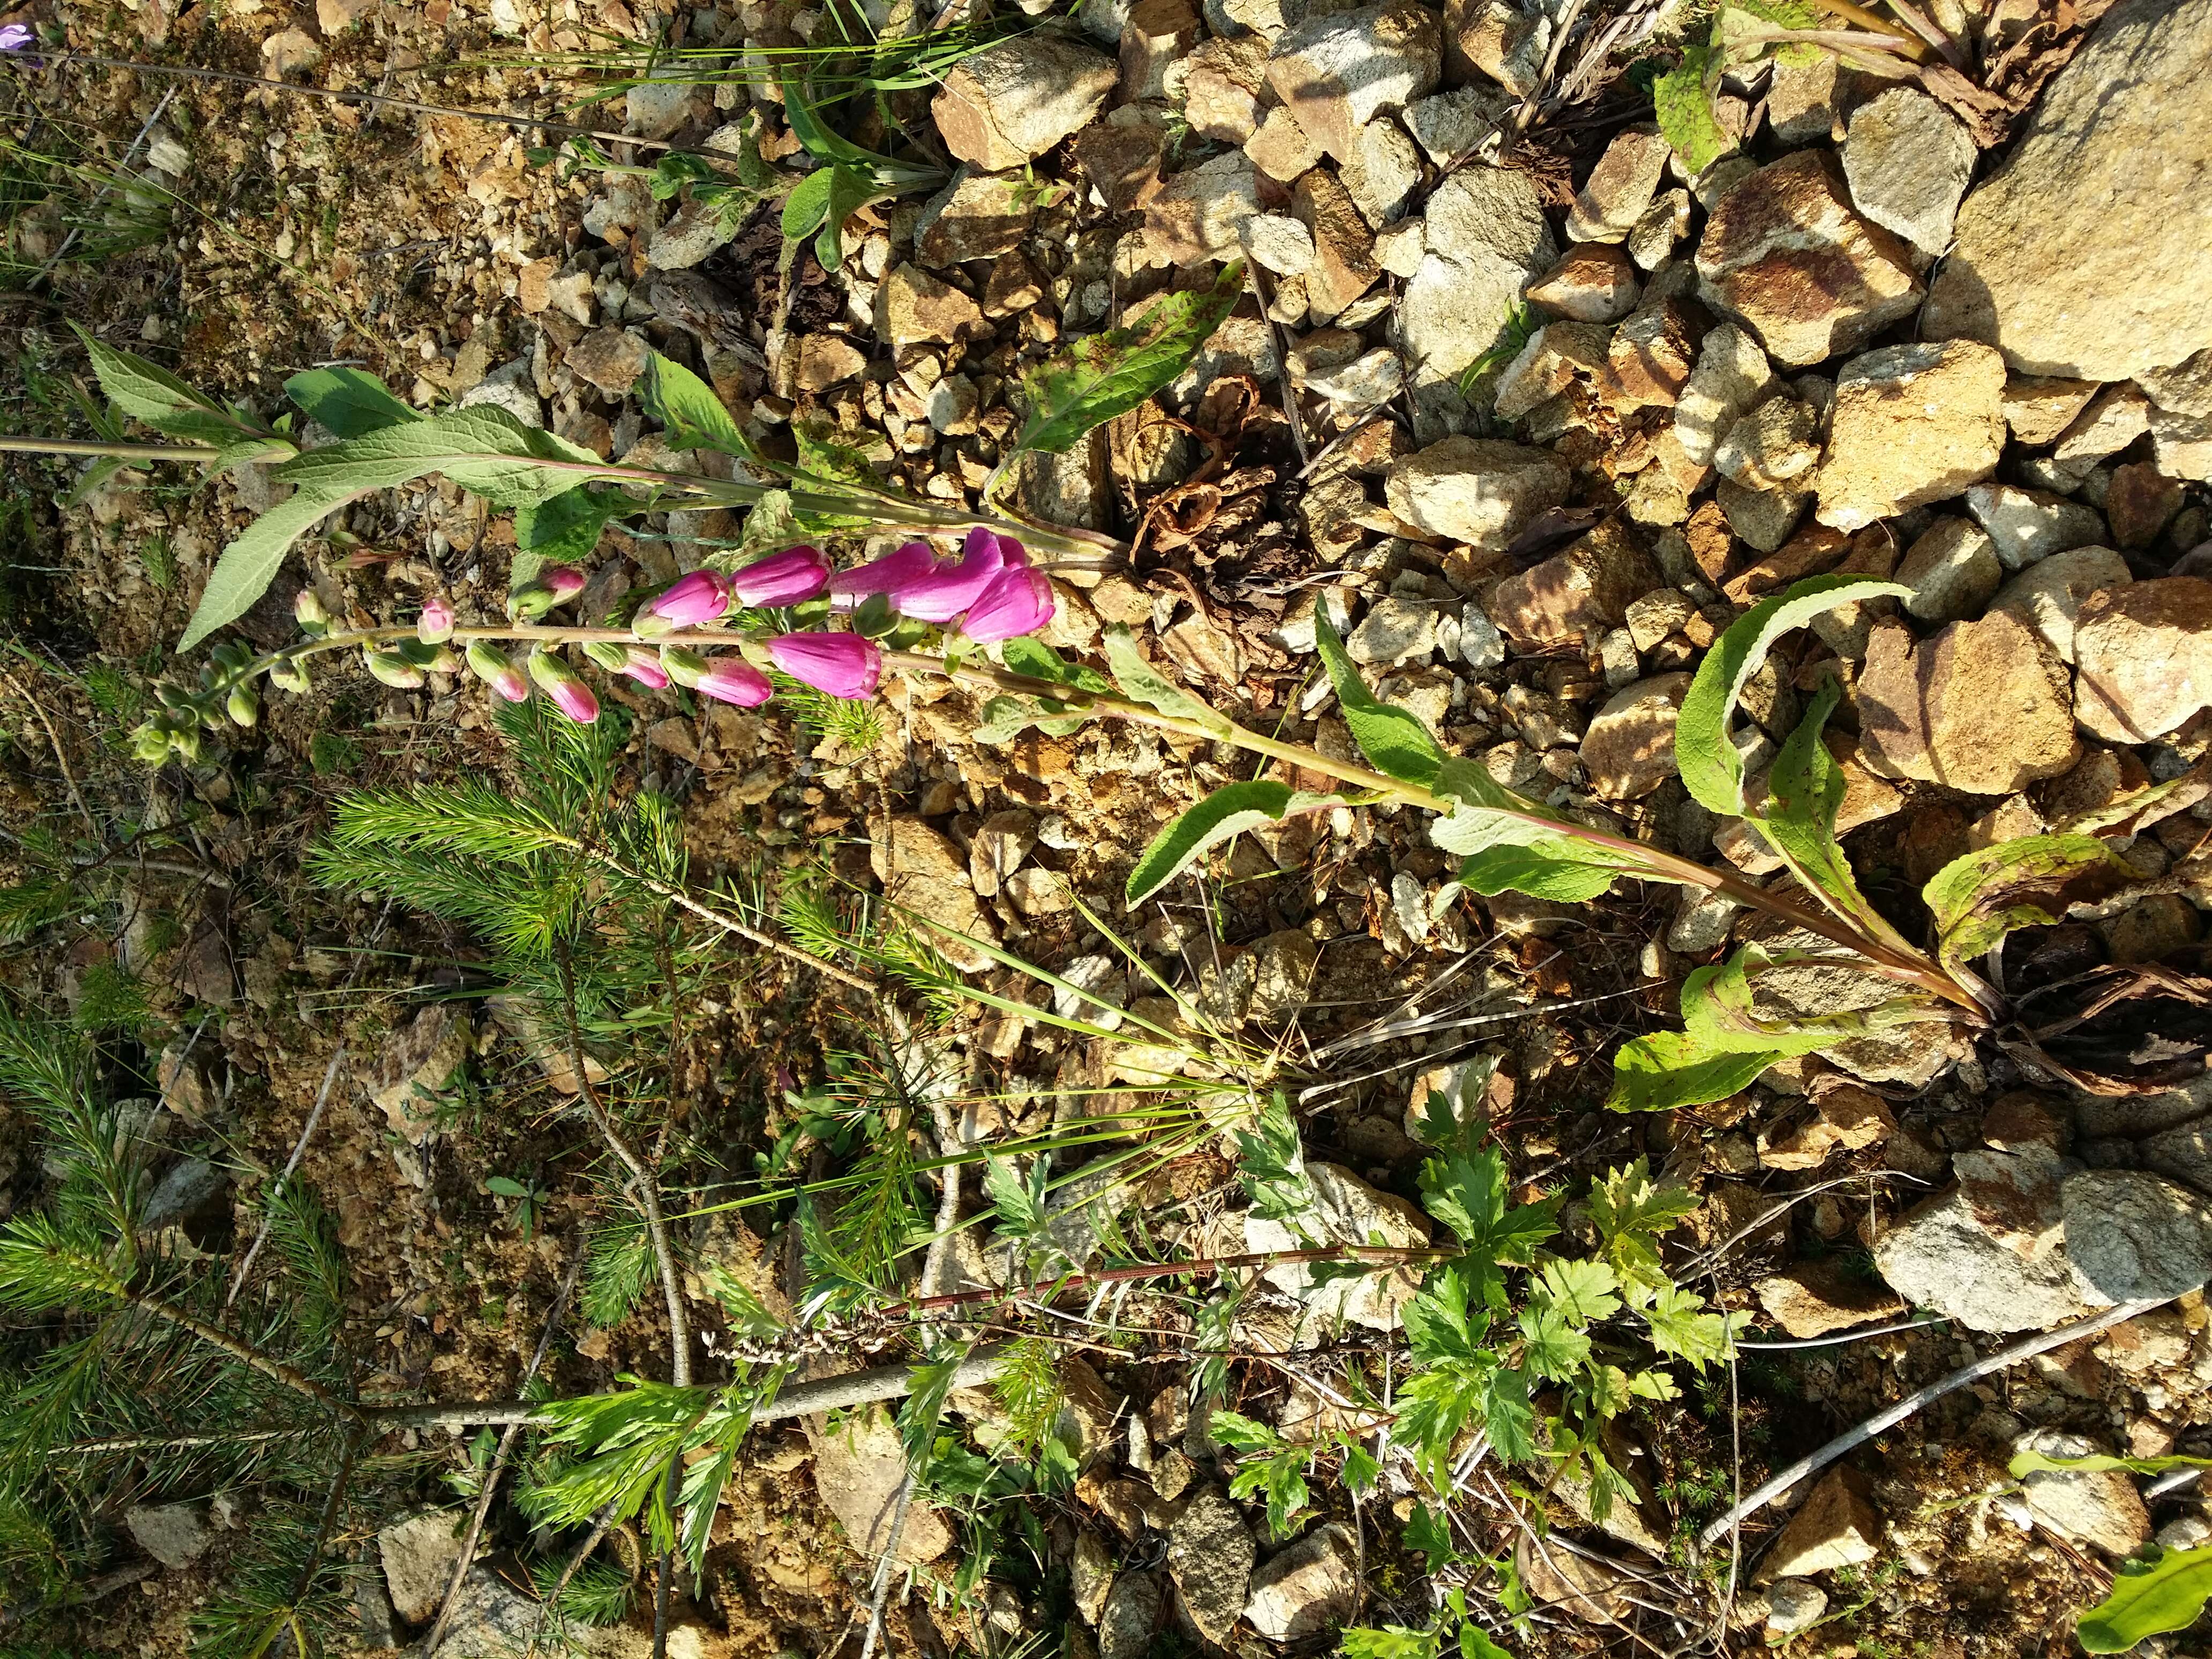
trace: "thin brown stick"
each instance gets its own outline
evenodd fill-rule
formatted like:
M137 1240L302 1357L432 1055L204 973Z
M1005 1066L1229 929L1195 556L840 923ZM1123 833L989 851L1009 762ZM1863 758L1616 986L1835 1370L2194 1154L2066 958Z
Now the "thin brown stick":
M2168 1298L2123 1303L2109 1310L2031 1336L1954 1371L1910 1395L1777 1473L1707 1526L1699 1534L1699 1547L1706 1548L1750 1516L1814 1473L1953 1390L2056 1347L2101 1331L2162 1306Z
M356 1422L368 1423L371 1416L362 1407L343 1397L293 1366L270 1358L215 1326L157 1297L122 1288L117 1293L134 1308L174 1325L223 1352L253 1370Z
M0 677L31 711L46 734L71 797L92 837L96 842L105 841L100 830L77 783L55 729L40 703L28 694L10 672L0 671Z

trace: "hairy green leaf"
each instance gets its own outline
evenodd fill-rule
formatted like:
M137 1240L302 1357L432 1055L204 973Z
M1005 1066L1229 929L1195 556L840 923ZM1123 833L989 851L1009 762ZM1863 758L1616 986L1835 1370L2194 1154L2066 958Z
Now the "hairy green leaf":
M1030 374L1025 384L1031 414L1012 452L1064 453L1086 433L1139 405L1183 371L1234 307L1244 291L1244 266L1232 260L1211 288L1170 295L1150 308L1133 325L1084 338Z
M2185 1629L2196 1621L2212 1596L2212 1547L2166 1552L2154 1549L2148 1559L2124 1565L2115 1576L2111 1595L2080 1616L2075 1636L2090 1653L2123 1653L2133 1649L2147 1637Z
M1122 694L1166 715L1196 724L1214 733L1226 735L1232 728L1230 721L1192 695L1164 678L1146 660L1127 624L1109 624L1103 635L1103 647L1114 681Z
M781 231L787 240L799 241L813 233L822 224L829 210L836 168L827 166L806 175L794 186L784 202L781 216Z
M1271 780L1255 780L1224 786L1184 811L1163 829L1139 856L1125 884L1125 902L1133 907L1167 883L1211 848L1245 831L1282 821L1286 816L1335 801L1339 797L1291 790L1287 785Z
M1706 78L1715 59L1711 49L1703 44L1686 45L1679 65L1657 79L1653 87L1656 115L1661 130L1692 177L1700 173L1715 161L1735 148L1735 143L1720 126L1715 116Z
M1934 915L1940 961L1954 974L1966 963L1997 947L2010 933L2022 927L2056 924L2072 903L2100 899L2136 877L2134 871L2100 838L2075 833L2027 836L1966 854L1941 870L1923 886L1922 897Z
M1533 832L1528 842L1491 846L1464 858L1455 880L1471 891L1488 896L1509 890L1558 903L1584 902L1606 892L1625 871L1617 862L1586 856L1583 845L1545 832ZM1451 821L1442 820L1431 829L1443 830Z
M301 454L276 469L276 474L307 492L342 492L345 500L370 489L397 487L434 472L503 508L543 503L606 471L597 456L543 429L529 427L504 410L482 404L374 430L357 439Z
M755 450L710 385L685 367L656 352L650 357L643 386L643 399L647 413L661 425L672 447L683 449L708 448L747 459L755 459Z
M102 343L79 325L70 325L86 348L102 390L120 411L169 436L221 447L247 435L266 439L268 433L150 361Z
M596 550L608 520L632 509L634 505L619 489L587 487L567 491L543 503L527 504L516 509L514 523L518 552L534 556L537 563L581 562ZM532 580L537 572L519 563L512 577L517 585Z
M1667 1031L1635 1038L1624 1044L1615 1055L1613 1085L1606 1103L1613 1111L1661 1111L1726 1099L1747 1087L1771 1066L1790 1056L1780 1051L1715 1050L1685 1031Z
M1911 591L1901 585L1844 575L1815 577L1794 585L1787 593L1763 600L1730 626L1706 655L1680 708L1674 743L1678 770L1691 795L1711 811L1737 817L1747 815L1742 758L1730 738L1730 726L1742 690L1764 663L1772 645L1781 635L1835 607L1885 595L1906 595Z
M312 369L294 374L284 383L287 395L306 415L343 441L356 439L386 426L423 418L419 412L393 395L380 380L358 368L341 367Z
M1316 648L1334 685L1343 715L1357 744L1376 769L1398 781L1426 790L1436 784L1445 758L1435 738L1419 718L1409 711L1381 702L1359 675L1324 610L1316 610Z
M179 642L179 650L190 649L218 629L240 617L265 592L293 543L329 514L375 486L367 484L349 489L331 483L302 486L292 496L264 513L222 550Z

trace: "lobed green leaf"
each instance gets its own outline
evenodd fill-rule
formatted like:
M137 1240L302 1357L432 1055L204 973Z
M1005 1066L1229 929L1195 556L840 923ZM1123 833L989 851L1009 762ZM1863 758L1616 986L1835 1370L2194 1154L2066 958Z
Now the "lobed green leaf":
M423 418L421 413L392 394L380 379L356 368L338 367L304 370L285 380L286 395L303 413L344 441L358 438L385 427Z

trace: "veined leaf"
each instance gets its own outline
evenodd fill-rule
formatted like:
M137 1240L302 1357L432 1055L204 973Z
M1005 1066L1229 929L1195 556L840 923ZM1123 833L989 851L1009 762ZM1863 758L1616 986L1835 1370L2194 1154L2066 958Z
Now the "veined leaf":
M1025 451L1062 453L1091 429L1137 406L1176 377L1198 353L1238 301L1244 290L1244 266L1232 260L1211 289L1170 295L1129 326L1085 337L1031 373L1025 383L1031 414L1007 459Z
M1455 878L1462 886L1486 897L1508 890L1557 903L1584 902L1604 894L1625 872L1619 863L1583 856L1586 848L1561 836L1534 831L1528 842L1491 846L1464 858ZM1449 819L1431 828L1443 828Z
M356 439L384 427L422 418L421 413L393 395L380 379L357 368L341 367L307 370L291 376L285 383L286 396L307 415L343 441Z
M269 434L258 422L249 422L149 360L102 343L74 322L71 325L86 348L103 392L124 413L172 437L221 447L246 435L266 438Z
M1741 948L1727 963L1695 969L1684 982L1680 1001L1686 1030L1712 1052L1778 1051L1788 1055L1810 1053L1880 1029L1948 1017L1926 1000L1901 996L1871 1008L1830 1014L1797 1016L1785 1023L1765 1018L1757 1012L1757 975L1771 969L1825 959L1820 952L1787 951L1772 953L1754 943Z
M1317 607L1315 617L1317 650L1334 688L1346 722L1361 750L1377 770L1402 783L1427 790L1437 783L1445 757L1423 721L1409 711L1381 702L1360 676L1324 611Z
M2024 927L2056 924L2071 903L2104 896L2136 876L2104 840L2086 835L2055 834L2025 837L1966 854L1939 871L1923 887L1923 898L1934 915L1941 962L1952 971L2001 945L2008 933Z
M2127 1652L2148 1636L2185 1629L2197 1619L2212 1593L2212 1547L2167 1552L2155 1551L2148 1559L2124 1565L2115 1576L2112 1592L2105 1601L2081 1614L2075 1636L2091 1654Z
M1764 600L1732 624L1707 653L1681 706L1674 742L1678 769L1688 793L1709 810L1736 817L1747 815L1742 760L1729 737L1733 716L1744 687L1763 665L1775 640L1830 609L1885 595L1907 595L1911 590L1899 584L1844 575L1816 577L1795 584L1787 593Z
M1780 1051L1715 1050L1685 1031L1668 1031L1635 1038L1624 1044L1615 1055L1613 1085L1606 1103L1613 1111L1662 1111L1727 1099L1747 1087L1772 1065L1790 1056Z
M684 366L657 353L650 356L642 395L647 414L660 423L672 447L685 449L708 448L750 460L756 458L755 450L711 386Z
M795 185L786 198L781 214L781 229L786 240L799 241L816 231L828 213L836 168L827 166L806 175Z
M632 509L634 504L618 489L586 487L569 490L543 503L525 505L515 511L514 526L518 553L534 556L532 564L573 562L586 558L597 548L607 520ZM534 579L536 568L525 568L519 560L511 579L519 585Z
M1033 635L1018 635L1004 642L1002 655L1006 666L1013 672L1036 679L1052 682L1100 695L1112 695L1114 684L1097 670L1083 665L1069 663Z
M1656 117L1662 132L1692 178L1734 148L1734 141L1721 129L1714 113L1707 79L1715 58L1708 46L1699 43L1685 46L1679 65L1659 78L1653 85Z
M1784 744L1768 775L1768 799L1761 813L1752 819L1801 884L1819 895L1838 915L1885 945L1910 953L1911 946L1866 898L1835 836L1835 823L1847 789L1844 773L1824 741L1823 730L1842 693L1833 677L1824 679L1797 727Z
M1125 886L1125 902L1133 907L1166 884L1211 848L1248 830L1280 821L1288 814L1313 809L1340 799L1335 795L1297 792L1274 780L1255 780L1224 786L1176 817L1152 841L1131 871Z
M244 615L268 588L293 543L325 517L374 486L347 489L325 485L300 488L292 496L264 513L223 550L179 642L179 651L190 649L216 630Z
M1225 735L1232 729L1230 721L1194 696L1167 680L1145 659L1126 623L1109 625L1103 635L1103 647L1115 684L1124 695L1170 717L1194 722L1213 732Z
M2008 1471L2015 1479L2039 1472L2066 1473L2124 1472L2146 1476L2155 1476L2179 1468L2212 1469L2212 1459L2176 1454L2144 1457L2127 1457L2100 1453L2055 1456L2031 1450L2019 1453L2009 1462Z
M302 453L276 469L276 476L309 489L356 495L374 489L397 487L435 471L501 507L541 504L607 471L597 456L549 432L526 426L507 410L483 404L376 429L357 439Z

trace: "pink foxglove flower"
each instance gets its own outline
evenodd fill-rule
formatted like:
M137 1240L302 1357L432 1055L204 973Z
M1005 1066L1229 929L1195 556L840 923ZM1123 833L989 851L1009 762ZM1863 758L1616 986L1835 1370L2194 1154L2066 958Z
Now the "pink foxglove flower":
M729 607L731 592L728 581L714 571L696 570L684 576L647 605L633 623L634 631L651 635L696 627L719 619Z
M424 603L418 619L417 632L420 641L428 644L441 643L452 637L457 622L452 605L443 599L433 596Z
M1055 608L1050 582L1042 573L1025 567L1002 570L964 617L961 627L967 638L977 643L991 643L1033 632L1052 619Z
M898 597L908 586L931 575L937 568L936 556L926 543L910 541L894 552L832 576L829 584L833 609L848 612L874 593L884 593L896 604Z
M742 707L755 707L769 700L774 688L767 677L744 660L733 655L711 659L705 672L697 679L694 687L702 696Z
M531 693L528 682L509 657L487 641L477 641L467 648L466 665L499 695L511 702L526 701Z
M549 566L540 571L535 580L509 593L509 612L520 619L535 619L576 596L586 584L583 573L569 566Z
M968 534L959 562L939 567L929 575L908 583L890 597L896 608L903 616L927 622L947 623L975 604L1002 568L1025 562L1019 544L1000 538L980 527Z
M860 700L873 696L880 679L883 653L872 641L851 633L807 632L775 636L766 643L775 666L793 678L831 696L849 700Z
M563 715L580 724L589 724L597 720L599 710L597 700L588 686L564 660L550 652L543 649L532 651L528 660L529 674Z
M830 573L828 560L815 547L801 545L769 556L732 574L729 588L739 604L757 607L781 607L801 603L820 592Z
M658 653L644 647L633 646L625 648L625 661L615 671L628 676L651 690L664 690L671 684L671 678L659 660Z

